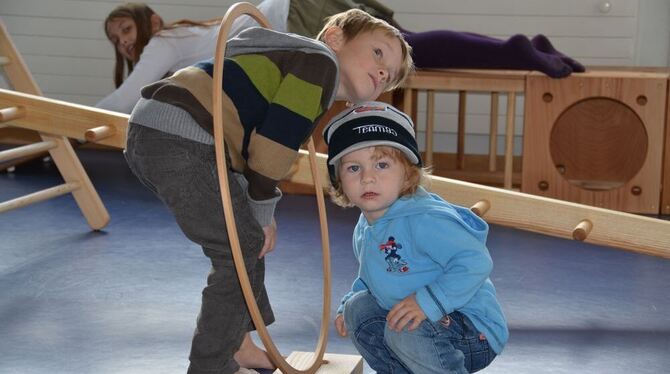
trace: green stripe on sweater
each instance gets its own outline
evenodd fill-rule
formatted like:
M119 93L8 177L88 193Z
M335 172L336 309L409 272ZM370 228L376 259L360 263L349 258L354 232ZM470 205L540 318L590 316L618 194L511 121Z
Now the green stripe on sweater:
M275 92L281 80L281 72L275 63L265 56L256 54L251 55L242 55L233 57L232 59L237 62L252 82L255 87L268 102L271 102L275 94Z
M321 101L323 89L319 86L300 79L292 74L287 74L278 91L273 101L278 104L314 122L317 117L321 112Z

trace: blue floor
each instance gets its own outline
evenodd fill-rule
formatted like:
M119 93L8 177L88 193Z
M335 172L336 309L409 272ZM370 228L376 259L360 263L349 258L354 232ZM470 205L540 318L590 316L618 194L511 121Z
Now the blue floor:
M167 210L132 177L119 152L79 150L80 157L113 219L102 232L91 232L70 195L0 214L0 373L97 373L185 373L189 345L209 264L198 247L184 238ZM670 372L670 261L506 228L492 225L488 244L496 266L492 276L509 323L512 337L503 353L484 373L665 373ZM267 284L278 322L269 328L281 352L315 349L321 314L321 257L317 214L313 196L285 196L278 209L279 239L276 251L268 256ZM340 300L357 271L350 247L350 235L358 213L329 205L334 301ZM0 201L60 183L54 165L40 163L19 167L14 174L0 173ZM355 353L354 346L331 331L328 353Z

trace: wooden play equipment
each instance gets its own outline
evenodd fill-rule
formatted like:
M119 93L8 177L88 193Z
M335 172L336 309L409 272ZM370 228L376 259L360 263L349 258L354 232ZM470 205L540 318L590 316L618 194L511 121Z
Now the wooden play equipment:
M666 221L569 202L471 183L433 176L430 182L430 190L459 205L472 207L471 209L483 217L487 222L567 239L577 239L589 243L615 247L638 253L662 257L670 259L670 221ZM301 151L301 157L291 180L300 183L309 184L311 175L308 171L306 152ZM322 183L327 183L326 155L318 154L318 161Z
M593 228L584 242L621 248L634 252L670 258L670 221L666 221L523 193L433 176L430 189L452 202L464 206L475 206L481 211L486 211L484 218L491 223L563 238L573 238L573 231L585 218L591 221ZM125 147L128 115L121 114L37 96L0 89L0 108L22 107L26 115L14 121L13 125L40 131L47 131L75 138L84 138L87 131L103 124L113 128L114 135L103 139L93 139L94 142L118 148ZM313 186L307 151L302 151L290 181ZM317 165L321 185L327 185L326 155L317 154ZM489 202L477 204L485 200Z
M461 171L466 169L465 160L465 146L467 96L467 92L483 92L491 94L491 104L489 142L489 159L488 172L492 173L496 172L499 94L504 93L507 97L503 184L504 188L511 189L513 184L513 148L516 99L517 95L524 92L525 86L525 78L529 71L509 70L487 70L483 69L471 70L445 69L421 69L410 75L403 85L404 92L403 109L406 113L416 113L415 97L417 92L425 91L427 98L426 103L425 152L424 163L429 166L433 166L433 145L435 106L435 92L458 92L459 97L458 114L458 132L456 160L456 169Z
M664 143L670 142L665 138L668 71L590 70L585 73L574 74L564 79L555 80L538 73L532 73L527 76L526 90L522 187L523 192L628 212L658 214L661 210L661 193Z
M41 96L42 93L12 41L2 20L0 18L0 65L3 75L14 90ZM25 129L10 126L11 121L23 114L17 113L10 108L5 108L1 114L5 121L0 122L0 141L4 143L19 144L26 144L40 141L41 139L38 133ZM19 157L4 161L0 161L0 171L6 170L12 171L15 165L37 158L43 158L49 156L48 150L44 150L27 153Z
M657 256L670 259L670 222L564 201L438 177L432 177L430 189L451 202L471 208L477 214L484 217L488 222L553 236L620 248L636 253ZM0 212L72 191L91 228L99 229L105 226L109 218L108 214L65 137L83 139L118 148L125 147L128 116L85 106L49 99L36 95L0 89L0 120L12 121L13 126L39 131L44 141L30 146L0 153L0 159L8 159L44 149L49 150L66 182L63 186L0 204ZM320 336L315 352L293 352L286 361L281 356L264 329L263 319L253 319L273 361L282 373L362 373L362 363L359 356L324 354L328 331L330 300L330 268L327 245L328 233L325 224L325 202L321 193L317 193L323 250L324 282L323 318ZM222 56L225 49L225 37L230 27L230 21L242 14L249 14L261 23L265 24L261 14L249 3L232 6L224 18L217 47L214 81L214 130L217 145L223 145L223 133L221 108ZM254 318L261 318L252 295L249 303L250 289L241 257L229 194L223 146L216 146L216 153L226 220L233 245L238 272L242 283L246 284L245 297ZM325 154L315 154L313 145L310 140L309 153L302 150L290 181L313 186L319 192L328 182Z
M96 142L120 148L124 148L128 116L121 114L18 92L0 89L0 122L12 120L12 125L37 131L41 138L41 142L21 146L0 152L0 162L48 151L64 180L64 184L0 203L0 212L7 211L68 193L72 193L75 200L91 228L98 230L103 228L109 222L109 215L67 138L84 139L86 132L104 124L114 129L117 135L102 139L95 139Z
M0 203L0 212L6 211L65 194L71 193L92 229L99 229L105 226L109 220L109 215L72 148L71 144L59 127L63 124L81 123L93 118L90 114L82 116L82 112L71 115L67 109L69 104L60 102L51 106L48 99L39 100L37 105L26 105L30 98L23 100L19 93L13 93L10 100L0 99L0 125L18 123L36 125L32 129L37 130L41 141L0 152L0 164L34 157L48 151L66 183ZM6 77L15 90L41 96L40 90L33 79L5 29L4 24L0 21L0 60ZM32 128L28 125L23 128Z

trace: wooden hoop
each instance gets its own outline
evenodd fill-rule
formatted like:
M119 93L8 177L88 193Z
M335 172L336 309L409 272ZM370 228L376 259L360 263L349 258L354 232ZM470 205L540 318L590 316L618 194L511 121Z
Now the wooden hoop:
M319 213L323 258L323 307L321 329L316 351L312 362L306 370L300 370L293 367L283 358L270 337L253 294L242 255L231 200L228 182L223 126L222 94L224 57L228 35L235 19L242 15L248 15L255 19L262 27L270 28L269 24L261 12L253 5L249 3L236 3L231 6L222 19L215 52L215 58L213 78L213 125L218 174L225 221L236 269L245 300L254 324L271 360L285 374L314 374L322 364L328 337L331 299L330 294L331 284L330 251L323 190L318 173L315 148L311 137L308 144L310 159L310 167L315 188Z

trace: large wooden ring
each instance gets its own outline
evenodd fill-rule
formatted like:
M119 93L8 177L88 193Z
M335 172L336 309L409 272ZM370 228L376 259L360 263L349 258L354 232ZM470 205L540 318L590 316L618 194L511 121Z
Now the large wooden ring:
M216 47L213 80L213 125L218 174L225 221L236 269L245 300L254 324L271 360L285 374L313 374L318 370L322 363L328 338L331 299L330 294L331 285L330 252L323 190L318 173L315 148L311 137L308 146L311 170L316 193L319 215L323 257L323 305L322 320L319 338L313 361L306 370L301 370L294 368L283 358L270 337L254 297L241 251L231 200L227 174L228 169L225 159L225 151L222 102L222 89L224 57L228 35L235 19L242 15L248 15L254 18L262 27L270 28L269 24L261 12L253 5L249 3L236 3L229 8L222 20Z

